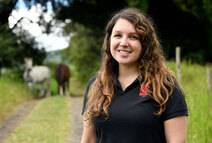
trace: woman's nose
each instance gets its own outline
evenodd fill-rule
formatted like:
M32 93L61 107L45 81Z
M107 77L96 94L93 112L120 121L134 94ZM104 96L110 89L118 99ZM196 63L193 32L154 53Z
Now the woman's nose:
M121 39L120 46L124 46L125 47L129 45L127 38L124 37Z

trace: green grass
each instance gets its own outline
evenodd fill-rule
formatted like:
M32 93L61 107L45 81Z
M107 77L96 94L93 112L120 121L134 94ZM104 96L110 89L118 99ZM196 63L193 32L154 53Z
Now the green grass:
M51 80L51 94L53 95L57 95L58 93L58 88L57 90L58 87L56 79L52 77Z
M87 85L87 81L83 81L85 82L83 83L78 80L79 74L75 67L72 65L70 67L71 76L70 81L70 95L73 96L83 96Z
M190 143L207 143L212 142L212 113L209 107L209 103L211 99L208 93L207 75L206 71L206 67L201 66L196 64L190 65L185 64L187 63L182 63L181 65L182 77L182 85L186 95L186 100L188 107L189 115L187 119L187 142ZM167 64L176 74L176 66L174 62L168 62Z
M32 100L34 97L31 92L27 89L26 85L18 81L15 81L8 78L1 77L0 80L0 122L3 120L6 115L14 110L20 105L27 101Z
M69 132L70 128L70 98L66 96L52 96L54 97L49 97L44 99L36 105L34 109L32 111L18 128L16 128L15 132L11 135L9 137L5 142L6 143L63 143L67 142Z
M70 82L70 95L73 96L83 96L85 91L85 86L81 85L79 81L74 77L71 77Z

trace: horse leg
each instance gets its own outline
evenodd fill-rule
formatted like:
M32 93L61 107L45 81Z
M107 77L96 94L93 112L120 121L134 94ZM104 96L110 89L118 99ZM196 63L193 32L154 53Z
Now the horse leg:
M45 96L44 95L44 85L42 81L40 84L40 90L39 97Z
M59 85L59 94L62 95L63 95L63 86L61 85Z
M28 82L28 86L30 90L35 91L35 83L33 82Z
M46 81L47 85L47 92L46 96L51 96L51 92L50 79L49 79Z

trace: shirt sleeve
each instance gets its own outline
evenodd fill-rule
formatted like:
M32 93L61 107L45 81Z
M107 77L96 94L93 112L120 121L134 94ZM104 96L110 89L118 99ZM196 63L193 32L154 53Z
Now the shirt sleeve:
M83 105L82 110L82 114L83 116L86 106L88 93L91 85L95 80L97 78L94 77L90 79L88 83L85 91Z
M168 100L166 104L166 108L164 112L162 114L162 118L164 121L169 119L181 116L188 116L188 111L186 102L181 90L180 89L177 83L175 83L175 86L173 91L171 95L170 95Z

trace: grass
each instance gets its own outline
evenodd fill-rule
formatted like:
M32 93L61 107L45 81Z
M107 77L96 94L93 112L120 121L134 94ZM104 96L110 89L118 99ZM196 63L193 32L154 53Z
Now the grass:
M33 99L34 97L31 92L27 89L26 85L18 81L14 81L7 78L5 78L1 77L0 80L0 116L0 122L3 120L6 115L16 109L19 105L23 104L23 103Z
M37 104L36 106L23 122L20 126L18 126L13 134L9 136L5 143L63 143L67 142L69 132L70 128L70 115L69 117L70 111L70 98L66 96L52 96L54 97L50 97L46 98Z
M73 96L83 96L85 91L85 86L82 86L78 80L74 77L71 77L70 82L70 95Z
M182 63L181 65L182 77L182 85L186 95L186 100L188 107L189 115L187 119L187 142L190 143L207 143L212 142L212 113L209 104L212 95L208 95L208 89L207 78L206 67L201 66L196 64L191 65L185 64L187 63ZM176 74L176 66L174 62L168 62L167 64Z

